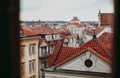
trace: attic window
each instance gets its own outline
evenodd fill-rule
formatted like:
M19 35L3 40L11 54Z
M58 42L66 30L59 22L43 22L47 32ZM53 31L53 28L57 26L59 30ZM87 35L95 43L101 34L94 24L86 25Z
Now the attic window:
M85 65L86 67L90 67L94 64L93 63L90 59L86 59L88 60L85 60Z

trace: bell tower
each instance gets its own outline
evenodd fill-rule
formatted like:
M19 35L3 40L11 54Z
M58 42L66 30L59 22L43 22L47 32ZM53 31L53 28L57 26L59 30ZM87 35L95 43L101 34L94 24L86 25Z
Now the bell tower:
M98 18L98 22L99 20L98 26L101 26L101 12L99 8Z

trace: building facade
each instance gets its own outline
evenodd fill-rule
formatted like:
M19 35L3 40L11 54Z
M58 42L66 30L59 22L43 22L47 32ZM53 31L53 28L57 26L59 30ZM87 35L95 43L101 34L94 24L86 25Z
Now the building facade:
M21 78L38 78L38 42L40 37L24 37L26 38L21 38L20 41L20 53L21 57L20 55L21 59L21 68L20 66L21 70Z

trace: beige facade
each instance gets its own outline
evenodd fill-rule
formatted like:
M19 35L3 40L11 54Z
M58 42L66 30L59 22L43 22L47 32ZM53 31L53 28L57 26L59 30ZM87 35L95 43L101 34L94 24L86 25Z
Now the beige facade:
M20 43L20 53L21 57L20 55L21 59L21 68L20 66L21 70L21 78L38 78L38 47L39 37L28 37L24 38L21 38Z

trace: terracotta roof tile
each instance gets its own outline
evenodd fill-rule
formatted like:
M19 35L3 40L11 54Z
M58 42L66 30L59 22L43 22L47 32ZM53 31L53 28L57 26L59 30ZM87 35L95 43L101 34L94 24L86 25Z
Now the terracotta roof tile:
M57 30L59 31L58 32L63 35L70 35L71 34L68 30L61 28Z
M105 32L98 38L100 43L103 45L104 45L104 47L110 51L111 50L112 52L113 48L112 45L113 47L113 33L107 32Z
M25 26L21 26L21 30L22 30L24 35L27 36L41 35L50 34L55 34L60 33L56 30L58 29L52 29L44 26L40 26L36 27L38 26L29 27Z
M32 30L30 29L32 28L25 26L21 26L21 29L25 37L26 36L31 36L38 35Z
M54 52L51 58L50 57L50 63L48 64L52 65L53 61L52 63L51 60L54 60L55 62L56 63L54 63L57 68L59 66L74 58L78 56L88 50L95 54L95 55L99 57L109 64L111 65L112 56L111 55L109 51L110 50L108 50L104 47L105 46L101 44L99 40L100 39L93 39L95 40L91 40L87 42L87 43L82 45L82 46L78 48L66 47L62 47L58 53L58 51L56 52L55 50L55 54ZM57 57L56 61L54 59Z
M104 27L95 27L95 33L96 35L100 33L100 32L104 30ZM94 32L93 29L87 29L84 31L87 35L91 35L91 37L94 33L92 32Z
M49 66L54 64L54 62L55 62L60 49L62 45L62 42L61 42L57 44L56 45L56 46L54 50L52 55L50 57L49 64L48 62Z

